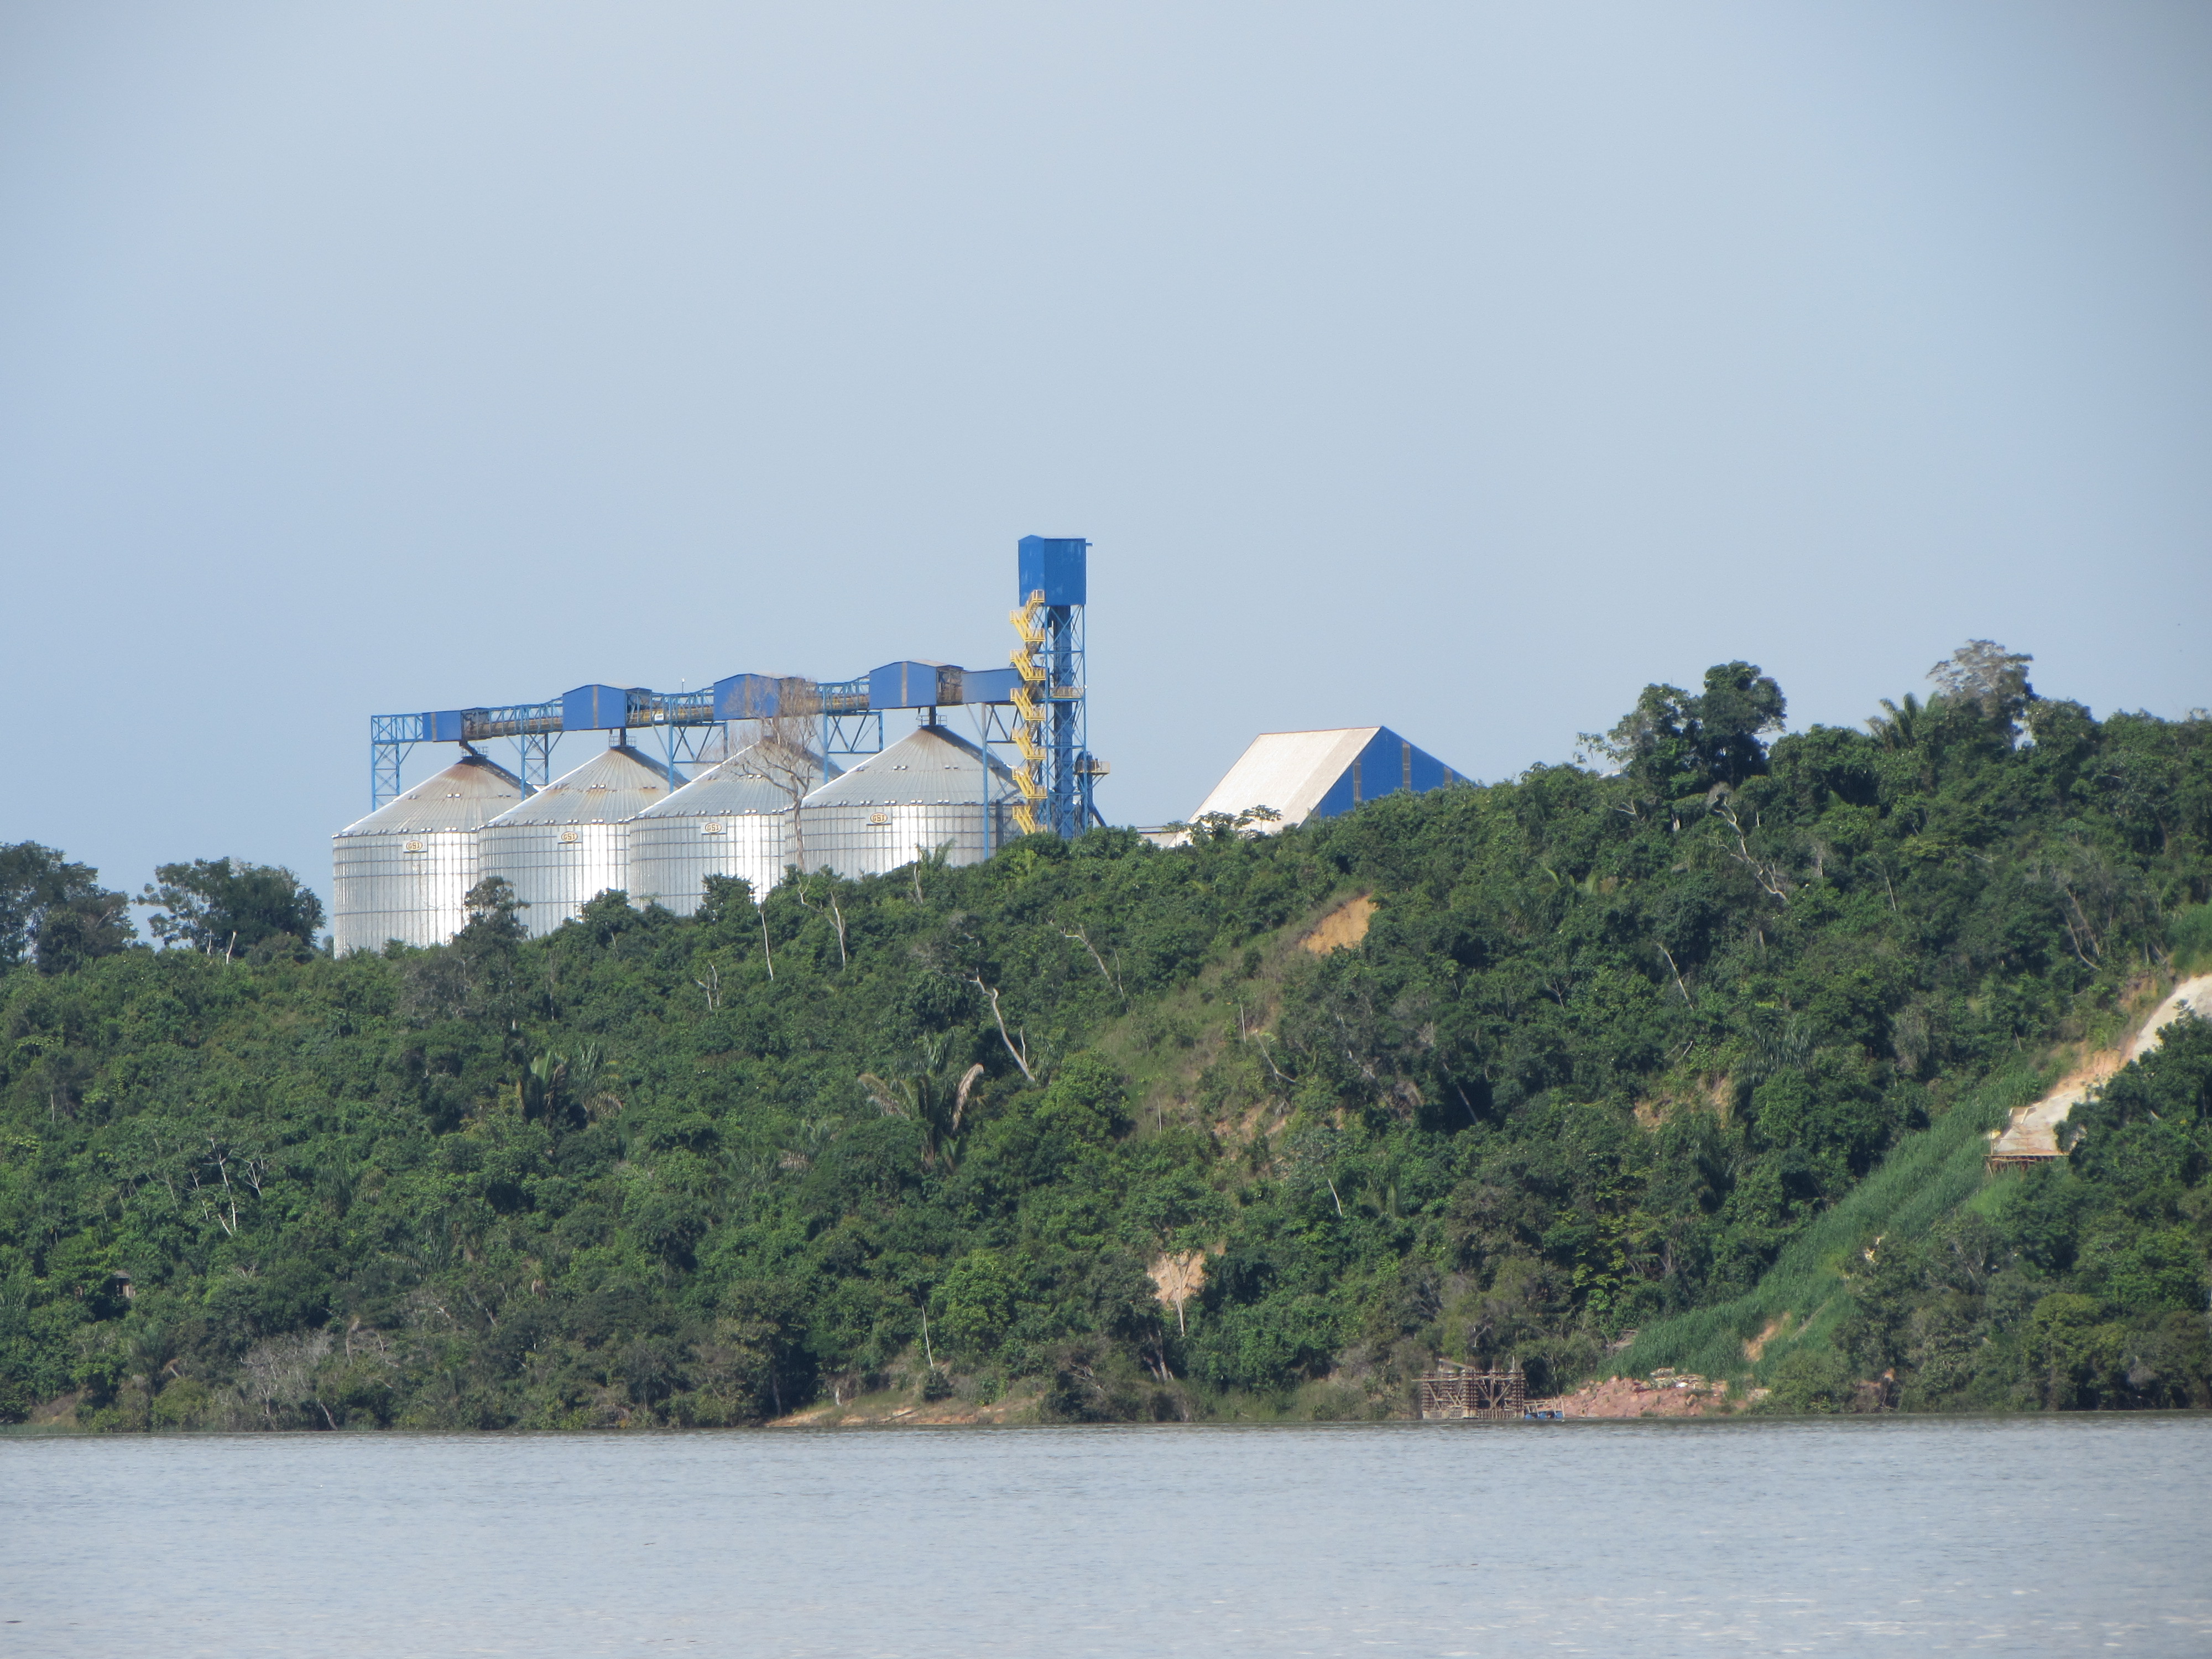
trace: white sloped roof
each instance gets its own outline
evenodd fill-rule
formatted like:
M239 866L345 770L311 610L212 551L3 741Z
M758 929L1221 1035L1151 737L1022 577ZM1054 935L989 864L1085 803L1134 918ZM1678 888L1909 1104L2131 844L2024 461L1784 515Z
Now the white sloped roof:
M521 782L515 776L481 755L470 754L337 834L343 836L379 834L476 830L522 799Z
M1303 822L1382 728L1377 726L1260 734L1191 816L1193 821L1214 811L1233 815L1255 806L1268 806L1280 813L1282 828Z
M760 744L754 744L707 770L639 816L650 818L707 817L788 812L793 801L760 760ZM810 754L805 758L811 776L803 781L811 787L818 786L823 772L821 758ZM839 775L833 766L828 775L833 778Z
M490 821L496 826L618 823L666 799L670 792L665 772L660 763L627 746L611 746Z
M939 726L922 726L820 787L805 799L807 808L846 805L867 805L980 803L982 798L982 755L978 746ZM994 758L991 763L995 799L1012 788L1012 774Z

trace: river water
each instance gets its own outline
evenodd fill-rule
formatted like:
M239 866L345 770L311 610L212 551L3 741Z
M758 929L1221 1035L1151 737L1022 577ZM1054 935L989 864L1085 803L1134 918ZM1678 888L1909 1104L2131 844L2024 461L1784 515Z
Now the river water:
M679 1650L746 1656L1514 1655L2212 1653L2212 1419L2183 1416L1979 1420L781 1431L542 1436L319 1435L0 1440L0 1656L626 1656Z

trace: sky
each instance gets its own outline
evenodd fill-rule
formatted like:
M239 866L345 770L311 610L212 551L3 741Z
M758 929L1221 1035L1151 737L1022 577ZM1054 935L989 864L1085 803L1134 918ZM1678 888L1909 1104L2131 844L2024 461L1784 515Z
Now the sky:
M1565 760L1656 680L1693 686L1708 664L1747 658L1781 681L1793 726L1857 723L1969 637L2033 652L2040 693L2177 717L2212 697L2212 7L2191 3L1199 4L351 4L0 0L0 839L56 845L134 892L160 862L225 854L292 867L328 897L330 834L368 810L371 714L541 699L587 681L674 690L744 670L844 678L902 656L1003 665L1020 535L1090 538L1091 733L1109 819L1152 825L1188 814L1258 732L1382 723L1479 779ZM556 772L602 740L567 738Z

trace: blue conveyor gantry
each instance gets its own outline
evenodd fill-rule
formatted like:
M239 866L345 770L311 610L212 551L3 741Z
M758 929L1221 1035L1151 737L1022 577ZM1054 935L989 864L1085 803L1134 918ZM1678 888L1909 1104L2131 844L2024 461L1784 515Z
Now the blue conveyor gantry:
M823 755L832 760L880 751L883 712L892 709L933 710L949 705L975 705L987 722L1004 720L997 706L1012 703L1018 677L1013 669L970 670L944 663L914 659L888 664L849 681L820 682L756 673L733 674L701 690L667 694L646 688L586 684L542 702L372 716L372 811L399 795L404 756L419 742L465 744L511 738L517 744L523 793L529 794L550 782L552 745L563 732L656 732L670 769L697 757L697 742L708 729L734 721L776 719L798 694L804 702L788 710L819 721Z

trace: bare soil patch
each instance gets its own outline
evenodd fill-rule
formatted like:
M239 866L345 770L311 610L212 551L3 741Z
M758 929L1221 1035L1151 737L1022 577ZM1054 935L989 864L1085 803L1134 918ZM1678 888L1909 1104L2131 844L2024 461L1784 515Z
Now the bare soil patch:
M1364 894L1348 899L1322 917L1297 943L1299 947L1315 955L1323 955L1335 950L1356 947L1364 939L1376 907L1373 899Z
M1994 1138L1990 1157L2057 1157L2061 1152L2057 1132L2074 1108L2131 1061L2159 1047L2165 1027L2191 1011L2212 1018L2212 975L2199 975L2178 984L2127 1038L2114 1046L2091 1053L2069 1071L2051 1091L2035 1103L2015 1109L2005 1128Z
M1570 1419L1690 1418L1728 1414L1741 1403L1731 1399L1726 1380L1713 1381L1692 1374L1661 1370L1648 1378L1612 1377L1589 1383L1570 1394L1528 1401L1529 1409L1560 1411Z

